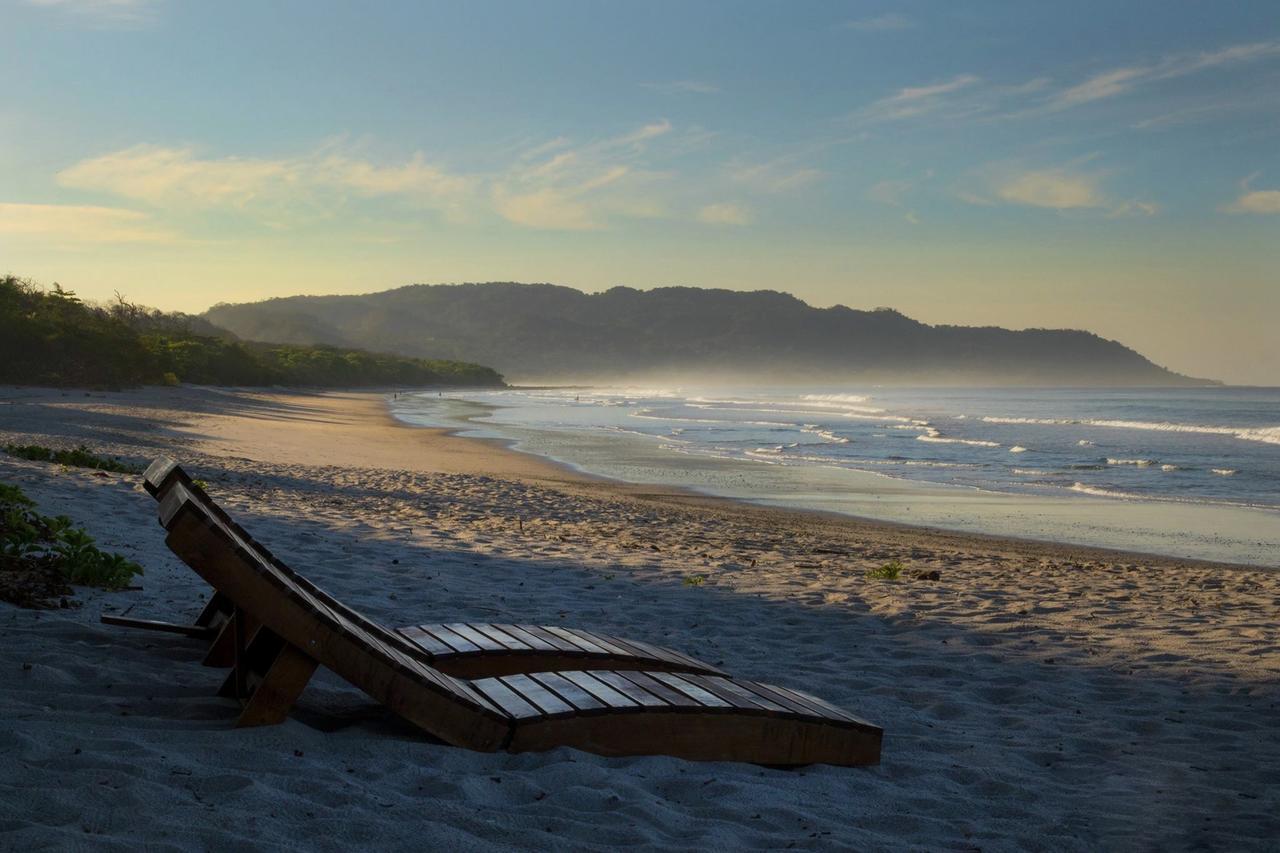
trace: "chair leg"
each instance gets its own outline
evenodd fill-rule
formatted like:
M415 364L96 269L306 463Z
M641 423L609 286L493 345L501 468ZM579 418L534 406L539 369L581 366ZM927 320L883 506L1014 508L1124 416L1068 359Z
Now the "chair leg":
M223 622L202 663L205 666L222 668L235 666L238 654L244 650L258 627L256 621L241 609L236 608L230 617Z
M261 679L256 685L236 723L237 727L246 727L278 724L284 721L318 666L318 662L288 643L283 643Z

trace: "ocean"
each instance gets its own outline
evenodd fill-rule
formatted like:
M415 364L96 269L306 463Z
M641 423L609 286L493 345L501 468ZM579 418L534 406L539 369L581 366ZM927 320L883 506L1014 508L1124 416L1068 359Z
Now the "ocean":
M494 390L404 395L391 404L396 416L409 423L456 428L468 435L505 439L518 447L593 474L626 481L672 485L773 505L826 510L899 522L1267 565L1280 564L1280 389L1219 387L1180 389L965 389L815 388L715 389L618 387Z

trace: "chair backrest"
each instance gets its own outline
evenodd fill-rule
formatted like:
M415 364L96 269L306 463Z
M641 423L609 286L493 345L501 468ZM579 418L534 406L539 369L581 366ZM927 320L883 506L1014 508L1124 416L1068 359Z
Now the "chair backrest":
M160 507L160 522L168 532L165 543L203 578L274 633L420 727L450 743L481 749L500 749L510 733L510 717L463 681L446 675L401 650L401 644L386 641L398 636L344 605L334 608L328 595L321 597L279 569L180 481L165 487Z
M295 588L336 614L340 615L398 651L416 659L425 660L423 650L396 632L365 616L332 596L281 560L234 521L182 468L176 461L168 457L159 457L151 463L144 474L144 488L158 500L162 500L172 486L181 485L194 501L198 502L235 536L242 546L266 560L268 570L276 572L285 586Z

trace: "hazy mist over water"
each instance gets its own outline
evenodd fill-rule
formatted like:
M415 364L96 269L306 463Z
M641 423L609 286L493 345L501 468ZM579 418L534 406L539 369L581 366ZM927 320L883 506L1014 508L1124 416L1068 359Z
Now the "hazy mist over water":
M1162 550L1159 529L1192 517L1201 528L1184 554L1244 560L1270 535L1280 543L1280 389L1238 388L1138 389L777 389L691 389L670 387L519 389L402 398L393 407L398 416L412 423L467 426L470 434L509 438L520 447L601 475L629 481L674 484L766 502L994 532L1010 532L1007 509L964 512L964 499L992 496L1084 516L1111 514L1110 533L1076 531L1075 541L1141 549L1145 535L1157 536L1144 550ZM867 507L858 496L883 490L886 480L935 488L931 500L947 504L946 518L916 509ZM1075 519L1019 530L1020 535L1071 538ZM1167 518L1122 520L1140 505ZM1234 542L1226 527L1238 528L1240 542Z

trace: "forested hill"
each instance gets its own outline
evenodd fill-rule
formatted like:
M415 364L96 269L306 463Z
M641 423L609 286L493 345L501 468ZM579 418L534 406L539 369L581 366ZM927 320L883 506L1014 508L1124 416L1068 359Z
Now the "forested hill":
M488 367L449 360L430 360L321 345L244 341L201 318L149 310L120 300L108 306L91 306L57 285L48 291L26 280L8 276L0 278L0 384L100 387L186 382L216 385L279 385L329 387L456 385L502 385L502 377Z
M620 287L590 295L570 288L545 284L494 283L451 285L416 285L368 295L291 297L250 304L218 305L203 317L247 339L269 336L284 342L379 348L409 356L430 355L489 364L512 379L576 381L660 377L691 381L741 380L819 384L838 381L932 384L1121 385L1205 384L1157 366L1124 345L1083 331L1042 329L1015 331L992 327L929 326L890 310L862 311L839 306L819 310L788 294L770 291L744 292L677 287L643 291Z

